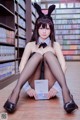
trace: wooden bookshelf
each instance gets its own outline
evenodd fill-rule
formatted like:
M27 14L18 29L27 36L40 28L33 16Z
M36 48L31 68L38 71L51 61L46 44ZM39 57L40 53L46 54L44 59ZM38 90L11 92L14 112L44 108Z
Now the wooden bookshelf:
M2 86L3 81L8 82L4 80L7 78L8 79L11 77L9 76L14 76L16 74L15 69L15 44L14 46L15 38L15 29L14 16L15 18L14 9L14 0L10 1L11 0L4 0L6 1L0 0L0 86Z
M21 1L15 0L15 29L16 33L15 38L15 42L16 56L16 61L17 59L16 64L18 64L18 67L23 53L24 49L25 46L27 41L26 40L26 0ZM15 71L17 72L20 70L18 69ZM21 3L22 1L22 5Z
M30 22L31 18L31 1L23 0L22 1L16 0L0 0L0 89L1 89L12 82L19 77L19 64L25 47L26 43L30 40L31 32L31 26ZM29 18L27 14L27 13L29 12Z

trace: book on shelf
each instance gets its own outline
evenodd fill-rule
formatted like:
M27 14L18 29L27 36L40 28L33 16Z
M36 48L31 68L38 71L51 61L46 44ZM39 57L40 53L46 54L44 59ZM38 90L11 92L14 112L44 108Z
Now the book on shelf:
M15 74L15 62L8 62L10 63L6 63L0 64L0 80L4 79L14 74Z

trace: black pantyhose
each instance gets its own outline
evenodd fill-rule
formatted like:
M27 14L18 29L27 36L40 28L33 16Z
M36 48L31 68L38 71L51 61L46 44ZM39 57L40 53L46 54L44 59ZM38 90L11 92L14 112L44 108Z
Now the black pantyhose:
M70 93L66 83L66 79L64 74L62 70L59 62L58 61L58 60L55 55L51 52L48 52L44 54L44 58L46 61L52 73L58 82L62 89L62 91L64 103L69 102L71 99Z
M19 79L16 86L15 87L12 93L9 98L9 101L13 103L16 103L19 96L20 91L23 86L26 82L32 75L35 71L37 67L40 63L42 59L42 55L38 53L35 53L28 61L23 70L21 74L20 75Z

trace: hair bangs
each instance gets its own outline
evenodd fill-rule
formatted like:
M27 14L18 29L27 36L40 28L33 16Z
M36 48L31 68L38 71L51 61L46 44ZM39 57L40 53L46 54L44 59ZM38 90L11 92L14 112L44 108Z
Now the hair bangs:
M51 29L50 25L51 26L53 24L51 20L47 18L43 19L45 18L42 19L41 17L39 20L38 18L37 26L39 30L40 26L42 26L42 28L47 28L47 24L48 24Z

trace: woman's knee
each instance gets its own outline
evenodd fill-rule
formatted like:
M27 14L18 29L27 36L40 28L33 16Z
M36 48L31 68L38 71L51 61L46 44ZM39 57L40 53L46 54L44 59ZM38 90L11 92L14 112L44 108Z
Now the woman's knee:
M49 59L50 56L55 54L52 53L54 52L49 51L45 53L44 52L43 58L44 56L44 60Z
M36 52L35 54L36 54L37 59L42 60L43 59L43 55L39 53Z

